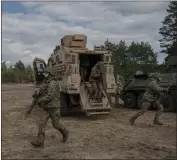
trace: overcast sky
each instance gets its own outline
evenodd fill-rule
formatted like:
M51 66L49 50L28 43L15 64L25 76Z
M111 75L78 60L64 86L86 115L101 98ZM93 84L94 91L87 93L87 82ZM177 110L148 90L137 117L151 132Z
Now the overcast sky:
M160 45L158 41L161 37L158 32L164 17L167 15L166 10L169 2L82 2L29 2L2 2L2 59L12 64L21 59L26 64L32 64L32 61L36 56L47 60L56 45L58 45L60 40L64 35L73 34L86 34L88 39L87 46L88 48L92 49L94 45L102 45L107 38L112 42L119 42L120 40L124 40L128 43L135 41L148 41L156 52L160 52ZM158 57L159 63L164 60L165 55L159 53Z

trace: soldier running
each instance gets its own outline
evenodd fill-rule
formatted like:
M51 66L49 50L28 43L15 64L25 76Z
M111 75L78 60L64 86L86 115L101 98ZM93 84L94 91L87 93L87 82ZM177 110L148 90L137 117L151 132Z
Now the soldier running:
M104 63L100 61L92 68L91 74L89 78L89 80L91 83L93 90L92 94L92 98L99 100L101 100L101 99L103 92L103 83L102 78Z
M137 118L145 113L151 105L153 105L157 107L157 109L156 114L154 119L153 124L162 125L164 124L159 120L159 119L163 112L163 106L158 102L157 104L157 99L155 98L159 97L161 92L164 91L168 92L168 90L159 86L159 83L161 79L160 76L160 74L156 74L151 78L153 78L151 82L149 83L145 92L143 96L141 108L141 111L140 111L134 115L133 115L129 121L130 121L130 122L132 126Z
M45 131L46 125L49 119L50 118L51 118L53 127L59 131L60 131L63 136L63 142L66 142L68 138L68 130L66 130L64 126L59 122L60 116L60 91L59 84L54 78L54 72L52 68L48 67L46 67L43 73L46 81L43 84L40 89L41 91L42 89L42 95L39 99L37 103L39 106L39 107L43 109L43 113L42 113L38 127L38 133L37 137L33 142L32 140L31 144L37 147L43 147L44 145L45 135Z

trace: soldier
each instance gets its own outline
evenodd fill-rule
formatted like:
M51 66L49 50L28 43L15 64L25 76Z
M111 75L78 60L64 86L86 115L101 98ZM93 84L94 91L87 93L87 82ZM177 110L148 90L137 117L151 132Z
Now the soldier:
M163 106L158 102L157 104L157 99L155 98L159 97L161 92L163 91L167 91L168 90L159 86L160 79L161 79L159 74L154 74L152 78L153 78L151 82L149 83L145 92L143 96L141 108L141 111L140 111L134 115L132 117L129 121L130 121L131 125L133 125L135 121L139 116L144 114L148 109L151 105L155 105L157 108L156 114L154 119L153 124L162 125L164 124L159 120L159 119L163 112Z
M92 69L91 74L89 78L89 80L91 83L93 90L93 91L92 95L94 99L101 99L101 98L103 91L102 77L104 64L103 62L99 61Z
M54 78L54 72L52 68L48 67L47 66L44 70L43 75L44 73L45 80L43 84L40 89L42 92L41 91L42 96L39 99L37 103L43 110L42 116L41 116L38 128L38 133L37 137L33 142L32 140L31 144L37 147L42 147L44 146L45 134L45 128L49 118L51 118L53 127L59 131L60 131L63 136L63 142L66 142L68 138L68 132L64 127L59 121L60 117L60 100L59 102L60 95L60 91L59 84Z
M86 81L87 81L87 76L88 78L87 74L88 76L88 67L90 66L89 62L90 64L88 57L83 57L86 59L82 60L85 62L82 64L81 65L81 76L82 74L81 78Z

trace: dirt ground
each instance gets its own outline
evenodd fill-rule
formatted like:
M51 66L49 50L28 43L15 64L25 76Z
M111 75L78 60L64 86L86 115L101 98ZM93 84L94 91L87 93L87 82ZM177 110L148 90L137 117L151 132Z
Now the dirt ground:
M132 114L136 112L136 110L132 110L121 108L114 108L110 114L106 116L101 116L93 118L88 118L84 116L75 116L63 117L61 120L67 127L69 131L69 138L67 142L63 144L61 134L53 128L50 120L46 130L46 136L45 147L41 149L37 149L30 145L30 141L37 135L37 126L36 124L38 119L37 115L41 113L39 109L34 109L31 115L24 122L23 118L24 118L23 114L26 109L26 105L30 104L32 100L31 94L35 88L32 84L24 85L15 84L17 85L2 85L2 159L40 159L52 158L68 159L80 158L85 159L131 159L156 159L171 158L176 159L176 117L175 113L164 113L162 119L166 124L163 126L154 126L152 123L154 115L154 111L150 111L145 114L144 117L140 117L137 121L135 126L129 125L128 120Z

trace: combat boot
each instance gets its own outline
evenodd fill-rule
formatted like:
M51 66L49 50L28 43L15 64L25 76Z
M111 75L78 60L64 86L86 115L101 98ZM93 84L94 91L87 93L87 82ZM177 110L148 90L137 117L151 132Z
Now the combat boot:
M136 114L129 119L129 121L131 125L134 125L135 120L140 116L140 113L138 113Z
M155 117L154 121L153 122L154 125L163 125L163 122L160 121L159 118Z
M36 147L44 147L44 141L45 135L39 134L38 134L37 138L35 140L31 141L31 144Z
M44 147L44 141L42 142L41 143L39 139L34 139L36 140L31 141L31 144L36 147Z
M69 133L67 129L61 129L60 132L62 133L63 137L63 142L66 142L68 138L68 133Z

